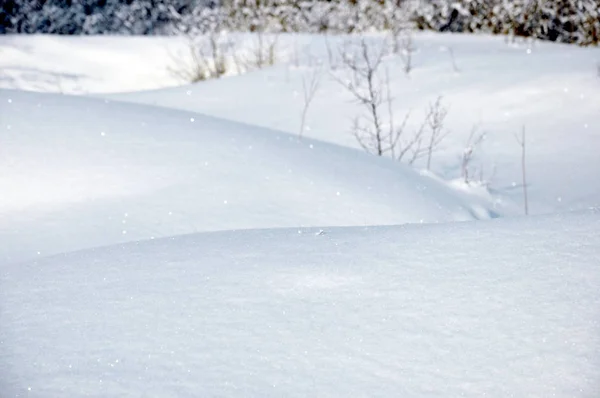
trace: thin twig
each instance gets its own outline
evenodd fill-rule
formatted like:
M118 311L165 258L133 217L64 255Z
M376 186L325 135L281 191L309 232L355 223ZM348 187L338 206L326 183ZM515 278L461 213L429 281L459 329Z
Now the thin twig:
M525 215L529 215L528 197L527 186L526 163L526 135L525 126L522 126L521 137L514 135L521 148L521 157L522 179L524 206Z
M299 133L299 138L302 138L305 128L305 124L308 111L311 104L319 87L321 78L322 72L320 68L315 68L309 76L302 76L303 96L303 100L304 100L302 113L301 114L301 121Z

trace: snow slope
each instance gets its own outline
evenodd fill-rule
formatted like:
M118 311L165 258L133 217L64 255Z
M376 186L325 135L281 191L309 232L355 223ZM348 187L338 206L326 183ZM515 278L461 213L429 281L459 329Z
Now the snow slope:
M187 112L86 98L5 90L0 92L3 111L0 115L0 193L0 263L101 245L199 231L251 228L383 224L468 220L494 216L493 204L452 189L407 167L353 150L311 140L300 141L289 135Z
M0 87L35 91L78 94L140 90L156 88L180 84L168 71L172 56L183 50L184 43L170 38L159 37L85 36L60 36L37 34L25 35L0 35Z
M302 141L296 138L301 108L302 78L327 59L323 36L281 36L283 63L272 68L190 86L139 92L177 84L167 72L168 54L183 43L173 38L0 36L0 87L99 95L104 99L0 89L0 396L59 397L338 396L435 397L597 397L600 386L600 212L586 208L600 205L600 83L595 70L600 51L545 43L510 44L486 36L418 34L411 77L404 76L400 58L387 58L398 116L412 109L409 129L419 123L426 104L442 93L450 110L447 125L453 132L435 155L432 174L360 152L347 130L357 107L325 71ZM472 195L473 187L443 181L456 177L467 134L478 121L489 133L473 165L491 180L491 194ZM533 213L581 210L575 213L475 222L459 222L520 213L520 153L513 134L527 128L530 208ZM407 223L441 223L436 225L394 225ZM340 45L347 37L328 38ZM453 71L450 48L458 69Z
M525 126L527 132L530 211L536 213L577 210L600 205L600 159L597 155L600 144L600 79L597 72L600 56L600 48L586 48L534 41L506 43L504 38L496 36L419 33L414 36L413 69L409 77L405 76L401 57L389 57L383 66L390 71L396 119L400 120L410 110L409 131L421 123L427 105L441 95L449 111L446 125L452 133L434 157L433 171L447 181L460 176L460 160L472 127L478 123L488 137L474 155L473 173L490 182L494 196L521 204L520 149L514 137ZM35 35L0 37L0 87L71 93L103 94L127 91L131 93L109 97L130 101L160 105L192 111L297 134L302 106L302 77L309 75L319 62L325 66L319 90L308 114L306 136L351 147L359 147L349 131L352 119L360 111L347 92L331 78L327 42L333 54L333 63L339 67L339 51L349 37L306 35L281 35L278 40L280 64L276 67L190 86L143 92L138 91L180 84L167 70L185 58L186 44L179 38L138 37L59 37ZM255 40L245 35L232 37L241 47L251 49ZM368 38L375 43L381 40L380 34Z
M410 112L408 129L417 129L429 104L441 95L449 112L445 126L452 132L434 157L433 170L447 180L460 176L460 160L472 128L476 125L488 134L481 148L477 150L473 164L476 174L482 173L497 195L521 202L521 190L514 187L521 184L520 149L514 135L526 127L531 211L537 213L577 210L600 205L600 158L597 154L600 147L600 77L596 69L600 61L600 48L583 48L544 42L507 44L504 38L481 35L454 35L422 33L414 37L413 69L409 77L404 74L401 57L388 57L382 68L381 78L389 70L397 122ZM353 147L359 147L350 130L353 118L362 111L349 94L330 74L345 76L340 70L339 60L335 71L328 70L329 63L324 38L316 36L293 36L281 47L300 52L301 66L297 67L292 63L240 76L188 86L111 96L115 98L196 111L297 134L303 105L302 78L307 78L318 61L326 65L317 94L308 115L306 136ZM327 39L334 55L348 37ZM370 39L374 44L381 40L376 36Z
M187 397L210 396L245 397L499 397L597 397L600 386L600 213L590 211L577 214L419 226L328 228L320 235L316 229L255 230L190 235L65 254L28 263L3 267L0 277L0 381L5 396L52 397L94 396L103 397Z

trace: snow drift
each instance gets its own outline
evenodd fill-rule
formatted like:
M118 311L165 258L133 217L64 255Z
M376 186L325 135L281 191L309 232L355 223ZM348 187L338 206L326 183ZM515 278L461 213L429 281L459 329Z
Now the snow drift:
M187 112L86 98L2 90L0 95L3 111L0 117L2 145L0 156L0 242L0 261L17 261L37 256L133 240L200 231L251 228L341 225L393 224L409 222L437 222L491 217L494 213L485 204L451 189L402 165L345 148L312 140L299 141L292 136Z
M581 210L600 205L600 158L597 154L600 147L600 80L596 69L600 61L600 51L596 48L580 48L552 43L526 42L506 43L504 38L481 35L461 35L422 33L414 35L413 71L407 77L401 57L387 57L380 71L382 80L389 71L396 123L408 114L407 135L420 127L427 107L441 95L448 113L444 126L451 132L433 157L432 170L448 181L461 176L461 159L471 131L476 127L487 137L476 151L472 165L482 180L489 183L496 198L517 203L522 203L521 185L520 150L514 136L526 128L530 211L536 214ZM328 76L332 73L345 77L340 59L329 61L328 48L336 54L352 36L327 38L311 35L294 35L281 38L282 47L301 61L298 67L294 62L240 76L204 82L199 84L108 96L116 99L183 109L297 134L303 105L302 82L322 63L325 70L316 96L308 114L306 136L351 147L359 146L351 131L352 120L363 111L340 84ZM368 38L376 46L382 36L373 36ZM246 93L260 93L260 95L238 95L241 89ZM424 167L423 162L417 162L416 167Z
M3 267L0 278L0 382L4 396L54 397L92 396L111 397L187 397L210 396L245 397L363 397L565 397L594 398L600 390L600 275L598 251L600 244L600 212L586 212L581 214L420 226L404 226L274 230L206 233L116 246L61 255L29 263Z
M0 90L0 395L40 397L356 396L449 397L596 397L600 387L600 213L594 211L539 217L456 223L521 212L520 153L513 134L526 126L530 209L535 213L585 209L600 204L597 51L531 42L504 43L502 39L478 36L418 34L411 77L404 76L400 57L386 57L398 116L411 110L410 130L429 101L442 94L450 107L447 127L452 130L427 174L347 147L357 146L346 125L358 109L332 79L324 79L308 116L306 139L297 139L303 78L327 58L322 36L281 36L288 57L304 54L301 60L240 76L178 88L89 98ZM176 84L167 71L169 51L184 43L172 38L61 38L44 36L0 37L0 87L73 93L100 93L157 88ZM471 185L444 182L457 177L469 130L480 121L488 133L472 165L492 184L476 198ZM341 45L347 36L330 40Z

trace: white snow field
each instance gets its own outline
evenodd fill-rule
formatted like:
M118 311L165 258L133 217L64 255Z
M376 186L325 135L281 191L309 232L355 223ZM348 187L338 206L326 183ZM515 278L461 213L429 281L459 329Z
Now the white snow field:
M543 42L508 44L500 37L420 33L414 39L413 69L407 78L401 57L389 57L381 68L381 78L388 69L391 82L396 124L409 112L408 130L416 130L422 122L428 105L441 95L448 112L446 127L451 133L434 157L432 170L447 180L459 177L461 160L470 133L475 125L487 133L485 141L475 154L474 167L476 174L482 173L496 196L521 203L520 148L515 138L525 126L526 134L530 212L537 213L577 210L600 205L600 89L600 76L597 69L600 62L600 48L584 48ZM342 72L339 59L334 62L339 68L331 73L324 39L311 36L291 36L286 48L298 49L305 61L298 67L292 62L262 71L194 85L113 96L120 99L190 110L298 134L303 103L302 77L309 79L316 61L325 64L320 86L308 114L306 136L358 148L358 143L350 132L353 118L362 110L343 86L329 75L349 76ZM334 55L348 37L327 39ZM377 43L381 37L375 36L370 41ZM454 70L451 52L458 70Z
M449 112L445 126L452 132L434 155L430 172L363 152L349 132L352 118L361 109L332 77L324 36L280 35L280 62L271 68L185 86L168 73L173 54L186 48L177 38L104 37L0 36L0 397L425 397L528 397L597 398L600 393L600 211L600 94L600 50L533 42L507 44L498 37L421 33L414 35L413 71L405 76L401 57L387 56L383 65L390 75L396 121L411 111L408 132L420 125L426 106L441 94ZM470 130L478 122L487 135L470 166L487 184L459 182L460 162ZM302 109L302 81L320 66L324 69L302 140L297 137ZM496 217L522 215L520 149L515 137L524 126L527 133L527 177L531 217ZM349 37L341 36L326 39L335 52ZM243 36L245 49L252 45L253 37ZM380 34L367 39L377 44Z
M79 97L1 90L0 95L1 113L0 186L0 263L19 261L45 255L126 241L201 231L249 228L386 224L454 221L494 217L493 203L451 188L406 166L354 150L312 140L299 141L290 135L182 111Z
M409 111L408 131L416 129L422 122L425 108L440 95L448 109L446 124L451 133L434 156L432 170L447 181L460 176L460 161L471 130L477 123L487 134L473 161L473 173L487 181L495 198L521 205L520 148L514 136L526 128L530 212L534 214L585 209L600 204L600 117L600 78L598 71L600 48L588 48L535 41L509 43L501 36L416 33L413 40L412 70L409 76L404 73L402 58L389 56L380 70L389 72L397 124ZM154 104L192 111L297 134L303 105L302 76L309 76L320 62L323 70L319 89L308 112L305 136L357 148L358 144L350 132L352 119L361 109L342 86L331 78L331 73L343 75L339 53L349 36L280 35L278 39L279 64L267 69L186 86L171 87L182 83L167 71L179 59L185 63L186 42L176 38L136 37L55 37L39 35L0 37L0 87L55 92L95 94L130 101ZM252 49L256 41L247 36L232 36L241 48ZM326 42L331 50L335 71L331 71ZM373 35L368 39L377 45L381 35ZM114 96L110 92L131 92ZM172 88L141 92L162 87Z
M3 267L0 277L0 381L6 397L308 397L597 397L600 390L600 212L587 211L577 214L417 226L328 228L320 235L317 229L256 230L189 235L58 255L32 262Z
M31 35L5 35L0 37L0 87L35 91L79 94L150 89L178 84L178 80L169 73L168 68L171 61L169 54L176 54L181 51L178 42L172 38L156 37L80 36L59 36L35 34Z

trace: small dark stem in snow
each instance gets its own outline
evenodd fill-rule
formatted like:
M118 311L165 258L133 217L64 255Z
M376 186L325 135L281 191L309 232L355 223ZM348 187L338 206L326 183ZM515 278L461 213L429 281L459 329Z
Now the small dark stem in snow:
M524 205L524 211L527 216L529 212L528 205L527 178L526 173L526 135L525 126L522 126L521 137L516 136L517 141L521 147L521 156L522 178L523 193Z

